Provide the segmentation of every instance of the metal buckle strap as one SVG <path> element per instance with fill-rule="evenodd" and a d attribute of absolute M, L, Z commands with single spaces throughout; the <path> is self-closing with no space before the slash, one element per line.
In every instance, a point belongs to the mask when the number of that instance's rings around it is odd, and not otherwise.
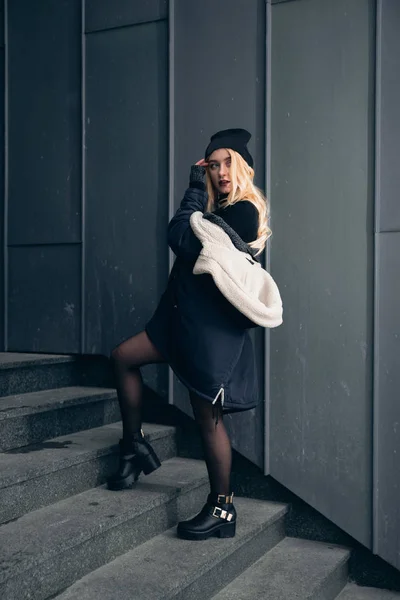
<path fill-rule="evenodd" d="M 233 517 L 233 514 L 225 510 L 220 508 L 221 507 L 216 506 L 213 511 L 212 516 L 224 519 L 228 521 L 231 521 Z M 219 514 L 217 514 L 218 512 L 219 510 Z"/>
<path fill-rule="evenodd" d="M 233 492 L 228 496 L 226 496 L 222 494 L 219 494 L 217 497 L 217 502 L 221 504 L 228 503 L 232 503 L 233 501 L 233 497 L 234 493 Z"/>

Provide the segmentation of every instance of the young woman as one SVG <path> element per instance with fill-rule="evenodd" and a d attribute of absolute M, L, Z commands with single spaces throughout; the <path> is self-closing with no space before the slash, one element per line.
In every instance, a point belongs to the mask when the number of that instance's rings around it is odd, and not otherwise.
<path fill-rule="evenodd" d="M 190 539 L 204 539 L 212 535 L 231 537 L 235 535 L 236 516 L 230 484 L 231 464 L 231 445 L 223 420 L 224 413 L 248 410 L 258 404 L 254 353 L 247 322 L 219 291 L 210 275 L 193 275 L 193 268 L 202 247 L 190 227 L 190 216 L 194 211 L 213 212 L 219 216 L 250 246 L 261 253 L 269 236 L 267 202 L 260 190 L 254 184 L 253 160 L 246 146 L 252 134 L 242 129 L 231 129 L 218 132 L 212 136 L 204 157 L 191 167 L 189 185 L 180 206 L 168 227 L 168 242 L 176 257 L 165 291 L 155 312 L 144 331 L 120 344 L 111 354 L 123 425 L 123 437 L 120 441 L 120 469 L 107 481 L 110 489 L 122 489 L 132 486 L 142 471 L 147 474 L 160 466 L 160 462 L 150 444 L 144 438 L 141 426 L 142 381 L 140 367 L 152 363 L 167 362 L 188 390 L 195 419 L 200 431 L 210 484 L 210 492 L 201 512 L 191 520 L 180 522 L 177 529 L 178 536 Z"/>

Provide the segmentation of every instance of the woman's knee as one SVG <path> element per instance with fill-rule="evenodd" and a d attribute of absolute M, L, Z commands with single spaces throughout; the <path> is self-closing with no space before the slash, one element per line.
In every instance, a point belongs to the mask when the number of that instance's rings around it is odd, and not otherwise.
<path fill-rule="evenodd" d="M 126 340 L 128 341 L 123 342 L 114 348 L 111 352 L 110 358 L 112 363 L 115 367 L 124 368 L 135 368 L 141 366 L 140 354 L 134 344 L 130 343 L 130 340 Z"/>
<path fill-rule="evenodd" d="M 117 346 L 111 351 L 110 355 L 110 359 L 113 365 L 121 365 L 126 364 L 127 360 L 126 352 L 124 350 L 124 344 L 122 343 Z"/>
<path fill-rule="evenodd" d="M 114 348 L 111 352 L 110 356 L 111 360 L 114 365 L 130 367 L 131 368 L 138 368 L 148 364 L 159 362 L 164 362 L 163 359 L 150 341 L 146 333 L 144 331 L 126 340 Z"/>

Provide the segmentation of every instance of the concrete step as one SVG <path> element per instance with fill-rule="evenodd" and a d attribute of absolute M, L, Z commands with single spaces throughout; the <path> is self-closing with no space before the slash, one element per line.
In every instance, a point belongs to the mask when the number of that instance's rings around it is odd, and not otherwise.
<path fill-rule="evenodd" d="M 346 584 L 348 572 L 347 565 L 350 554 L 348 549 L 338 546 L 294 538 L 285 538 L 217 594 L 213 596 L 213 600 L 250 600 L 268 598 L 268 600 L 333 600 Z"/>
<path fill-rule="evenodd" d="M 364 587 L 356 585 L 352 583 L 348 583 L 340 594 L 337 598 L 337 600 L 400 600 L 400 593 L 391 591 L 368 587 Z"/>
<path fill-rule="evenodd" d="M 18 353 L 0 353 L 0 396 L 17 394 L 69 385 L 71 382 L 72 373 L 75 367 L 75 360 L 73 356 Z"/>
<path fill-rule="evenodd" d="M 49 354 L 17 353 L 0 353 L 0 396 L 19 394 L 61 387 L 83 385 L 111 386 L 111 376 L 108 358 L 104 356 L 77 356 Z"/>
<path fill-rule="evenodd" d="M 122 423 L 113 424 L 61 437 L 5 454 L 0 454 L 0 523 L 5 523 L 22 515 L 104 483 L 108 475 L 114 471 L 118 463 L 118 442 L 122 433 Z M 144 423 L 143 428 L 145 435 L 153 446 L 162 462 L 176 455 L 175 427 Z"/>
<path fill-rule="evenodd" d="M 47 439 L 72 433 L 92 427 L 97 427 L 120 420 L 120 413 L 115 389 L 92 387 L 63 387 L 15 395 L 11 395 L 0 398 L 0 451 L 4 452 L 8 450 L 40 442 Z"/>
<path fill-rule="evenodd" d="M 72 362 L 76 359 L 71 355 L 32 353 L 6 352 L 0 352 L 0 369 L 8 369 L 16 367 L 20 367 L 29 366 L 33 364 L 37 365 L 44 364 L 53 364 L 63 362 Z"/>
<path fill-rule="evenodd" d="M 0 599 L 5 600 L 45 600 L 60 592 L 90 572 L 175 525 L 178 520 L 185 519 L 196 510 L 208 493 L 208 479 L 205 462 L 175 457 L 164 462 L 162 467 L 140 480 L 132 490 L 113 492 L 102 486 L 82 493 L 42 509 L 29 513 L 14 522 L 0 526 Z M 130 598 L 136 583 L 130 572 Z M 258 532 L 261 526 L 257 524 L 253 529 Z M 142 572 L 138 577 L 143 580 Z"/>
<path fill-rule="evenodd" d="M 238 512 L 238 519 L 235 538 L 220 539 L 215 537 L 202 541 L 183 540 L 176 537 L 176 529 L 172 528 L 150 540 L 83 578 L 57 597 L 57 600 L 126 600 L 158 600 L 177 599 L 204 600 L 224 586 L 283 538 L 285 505 L 244 498 L 235 498 L 235 506 Z"/>

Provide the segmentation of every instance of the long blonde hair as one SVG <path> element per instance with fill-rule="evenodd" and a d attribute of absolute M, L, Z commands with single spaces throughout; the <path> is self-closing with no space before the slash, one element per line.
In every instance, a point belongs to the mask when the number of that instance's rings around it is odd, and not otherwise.
<path fill-rule="evenodd" d="M 272 234 L 272 232 L 268 225 L 269 215 L 269 203 L 261 190 L 253 184 L 254 175 L 254 171 L 243 158 L 241 155 L 232 149 L 226 148 L 231 157 L 230 174 L 230 179 L 232 186 L 231 192 L 218 207 L 224 207 L 232 205 L 239 201 L 244 200 L 252 202 L 258 210 L 259 218 L 259 224 L 256 240 L 248 244 L 252 247 L 258 249 L 257 255 L 261 253 L 265 247 L 267 240 Z M 207 212 L 213 212 L 217 207 L 217 193 L 213 186 L 209 172 L 207 167 L 206 172 L 206 184 L 208 196 Z"/>

